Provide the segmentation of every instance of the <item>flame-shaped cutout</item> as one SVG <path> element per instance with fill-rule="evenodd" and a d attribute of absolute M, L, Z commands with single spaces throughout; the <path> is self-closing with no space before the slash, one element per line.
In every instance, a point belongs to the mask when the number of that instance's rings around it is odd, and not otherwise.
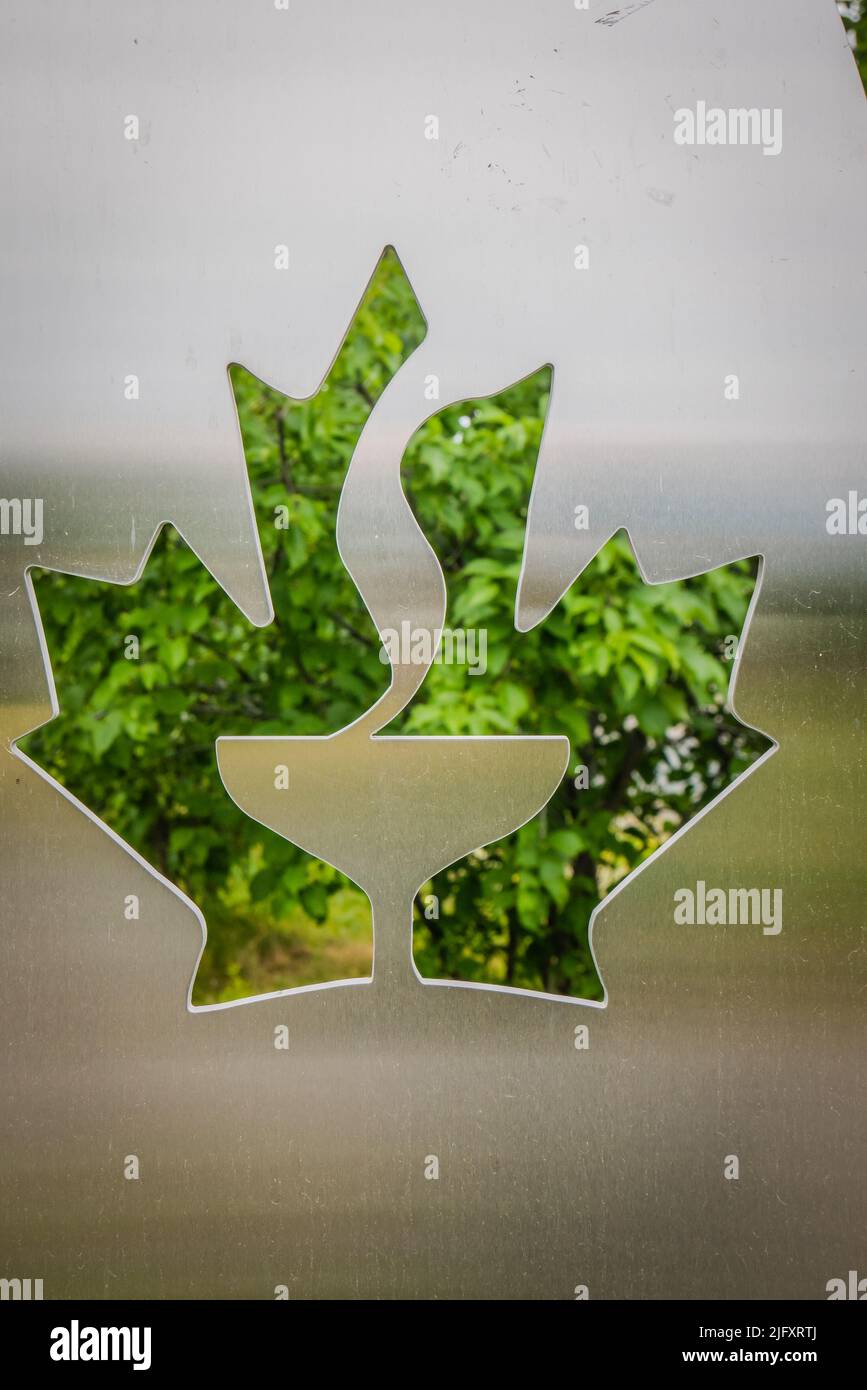
<path fill-rule="evenodd" d="M 418 887 L 442 868 L 525 824 L 545 805 L 563 778 L 569 755 L 569 741 L 563 736 L 416 738 L 380 736 L 379 731 L 405 707 L 426 676 L 440 643 L 447 602 L 443 572 L 407 501 L 401 483 L 401 464 L 407 445 L 424 418 L 422 381 L 411 356 L 375 403 L 353 455 L 342 493 L 337 526 L 338 549 L 382 637 L 409 625 L 415 650 L 427 648 L 422 660 L 396 658 L 389 650 L 392 678 L 388 692 L 359 719 L 334 735 L 319 738 L 221 737 L 216 744 L 220 774 L 231 797 L 249 816 L 345 873 L 363 888 L 374 906 L 375 976 L 394 991 L 419 981 L 411 950 L 412 901 Z"/>

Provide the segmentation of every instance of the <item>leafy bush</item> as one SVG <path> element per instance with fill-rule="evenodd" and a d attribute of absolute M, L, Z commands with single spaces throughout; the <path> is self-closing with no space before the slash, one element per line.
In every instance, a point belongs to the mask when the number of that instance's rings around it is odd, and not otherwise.
<path fill-rule="evenodd" d="M 424 334 L 424 322 L 396 257 L 385 256 L 326 383 L 310 401 L 289 401 L 235 366 L 231 373 L 277 619 L 267 630 L 252 629 L 171 529 L 159 539 L 141 582 L 129 589 L 47 574 L 36 586 L 61 704 L 61 717 L 26 740 L 27 751 L 204 908 L 210 935 L 194 998 L 204 1002 L 369 970 L 370 922 L 366 898 L 338 874 L 245 817 L 224 794 L 212 750 L 218 734 L 318 734 L 338 730 L 365 710 L 388 683 L 377 634 L 336 550 L 334 532 L 340 488 L 355 442 L 373 402 Z M 502 982 L 594 996 L 599 988 L 585 940 L 588 917 L 598 898 L 740 772 L 763 744 L 722 710 L 731 667 L 722 657 L 723 639 L 740 633 L 754 582 L 754 565 L 744 562 L 678 585 L 643 586 L 624 535 L 615 536 L 542 627 L 523 636 L 512 625 L 527 502 L 547 404 L 548 372 L 543 370 L 491 399 L 447 407 L 417 431 L 403 464 L 406 492 L 447 576 L 450 626 L 487 630 L 487 671 L 477 676 L 461 665 L 437 665 L 394 730 L 444 734 L 566 732 L 575 751 L 568 778 L 543 814 L 515 835 L 455 866 L 425 889 L 439 898 L 438 917 L 417 916 L 416 953 L 421 973 Z M 574 789 L 575 765 L 589 768 L 590 787 Z M 139 637 L 139 660 L 123 655 L 128 635 Z"/>

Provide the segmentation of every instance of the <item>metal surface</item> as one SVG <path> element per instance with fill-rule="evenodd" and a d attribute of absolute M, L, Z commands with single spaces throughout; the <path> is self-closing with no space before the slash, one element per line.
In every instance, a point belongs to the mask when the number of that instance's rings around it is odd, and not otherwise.
<path fill-rule="evenodd" d="M 594 1297 L 820 1297 L 830 1279 L 864 1267 L 864 693 L 867 536 L 827 534 L 827 500 L 865 494 L 864 276 L 845 267 L 842 249 L 864 245 L 865 110 L 857 74 L 832 0 L 655 0 L 611 24 L 562 0 L 249 6 L 235 0 L 57 5 L 3 0 L 0 108 L 0 463 L 3 497 L 44 501 L 44 540 L 0 535 L 0 670 L 2 862 L 0 1276 L 43 1278 L 46 1296 L 257 1297 L 375 1296 Z M 399 456 L 417 424 L 446 402 L 493 392 L 550 361 L 555 382 L 534 489 L 517 615 L 520 627 L 539 621 L 614 529 L 627 525 L 646 579 L 666 581 L 760 552 L 762 580 L 738 672 L 736 710 L 780 746 L 610 898 L 595 917 L 593 942 L 607 993 L 605 1008 L 419 982 L 404 959 L 366 983 L 193 1011 L 187 1000 L 203 936 L 197 910 L 10 744 L 50 715 L 54 700 L 26 569 L 37 564 L 128 583 L 140 571 L 158 523 L 170 519 L 254 622 L 270 614 L 226 368 L 234 360 L 296 398 L 317 389 L 384 245 L 396 246 L 430 326 L 426 339 L 388 387 L 362 436 L 341 503 L 339 548 L 380 627 L 397 613 L 433 630 L 441 623 L 441 575 L 400 498 Z M 388 827 L 391 868 L 412 879 L 544 802 L 551 769 L 529 790 L 496 758 L 465 797 L 436 772 L 444 741 L 418 742 L 404 777 L 400 741 L 375 736 L 425 673 L 400 667 L 382 704 L 352 733 L 348 781 L 378 759 L 383 805 L 426 791 L 415 844 L 399 808 Z M 697 883 L 783 889 L 783 931 L 674 925 L 672 894 Z M 674 113 L 698 104 L 782 110 L 783 148 L 677 145 Z M 220 766 L 241 801 L 253 754 L 226 741 Z M 347 801 L 318 827 L 342 854 L 359 811 Z M 130 893 L 141 897 L 140 921 L 123 919 Z M 739 1155 L 740 1179 L 723 1179 L 726 1155 Z M 140 1181 L 123 1180 L 128 1154 L 140 1159 Z"/>

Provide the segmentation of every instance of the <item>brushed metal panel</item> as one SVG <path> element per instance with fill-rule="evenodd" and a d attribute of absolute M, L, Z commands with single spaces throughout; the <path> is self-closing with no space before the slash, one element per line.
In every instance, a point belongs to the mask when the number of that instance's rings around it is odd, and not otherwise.
<path fill-rule="evenodd" d="M 844 264 L 839 244 L 864 245 L 864 99 L 832 0 L 655 0 L 610 26 L 560 0 L 295 5 L 287 12 L 222 0 L 183 4 L 3 0 L 0 100 L 0 464 L 3 496 L 44 500 L 42 544 L 0 535 L 0 777 L 2 857 L 0 1274 L 44 1278 L 46 1297 L 271 1297 L 280 1283 L 295 1297 L 570 1297 L 580 1283 L 595 1297 L 824 1297 L 827 1279 L 864 1266 L 864 780 L 865 538 L 827 535 L 826 500 L 866 492 L 863 374 L 864 279 Z M 479 988 L 435 987 L 398 968 L 349 989 L 324 988 L 200 1010 L 188 1005 L 204 925 L 195 907 L 13 747 L 55 707 L 27 570 L 33 564 L 130 583 L 140 571 L 158 524 L 171 519 L 253 622 L 271 616 L 225 367 L 235 360 L 294 397 L 317 389 L 384 244 L 396 246 L 430 325 L 426 339 L 388 388 L 358 447 L 340 511 L 340 551 L 379 623 L 399 612 L 434 630 L 442 619 L 437 567 L 400 504 L 399 460 L 406 437 L 438 405 L 493 391 L 550 361 L 555 379 L 529 519 L 516 621 L 527 628 L 547 611 L 614 529 L 626 525 L 649 582 L 685 576 L 751 553 L 763 555 L 760 588 L 738 670 L 735 709 L 779 746 L 605 902 L 593 925 L 605 1007 Z M 673 893 L 694 883 L 782 888 L 783 930 L 675 926 Z M 701 102 L 782 110 L 783 149 L 676 146 L 673 113 Z M 431 775 L 418 846 L 399 860 L 412 878 L 438 832 L 460 844 L 499 790 L 485 779 L 460 823 L 447 826 L 448 788 Z M 390 692 L 352 738 L 378 733 L 424 673 L 399 668 Z M 140 921 L 123 920 L 126 894 L 140 895 Z M 740 1156 L 740 1181 L 723 1180 L 723 1158 Z M 140 1181 L 123 1181 L 126 1154 L 140 1157 Z M 410 794 L 394 759 L 388 795 Z M 577 244 L 590 247 L 590 270 L 574 269 Z M 589 530 L 574 530 L 575 505 L 589 507 Z M 439 404 L 424 399 L 428 375 L 440 378 Z M 349 832 L 357 807 L 323 829 Z M 140 118 L 139 140 L 123 139 L 128 114 Z M 439 1181 L 423 1178 L 429 1154 L 440 1158 Z M 725 399 L 723 381 L 739 376 L 740 399 Z M 573 1046 L 581 1022 L 591 1030 L 586 1052 Z"/>

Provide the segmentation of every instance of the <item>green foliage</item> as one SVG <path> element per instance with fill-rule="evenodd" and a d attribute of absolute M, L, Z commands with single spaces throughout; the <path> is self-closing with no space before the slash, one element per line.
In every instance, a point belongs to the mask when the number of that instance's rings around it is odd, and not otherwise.
<path fill-rule="evenodd" d="M 426 734 L 566 733 L 574 750 L 567 779 L 541 816 L 512 836 L 449 869 L 424 891 L 439 898 L 439 919 L 417 915 L 416 960 L 423 974 L 490 981 L 597 997 L 599 985 L 588 949 L 586 927 L 593 907 L 607 891 L 749 765 L 767 744 L 723 711 L 731 667 L 723 659 L 723 643 L 740 635 L 754 582 L 754 562 L 732 565 L 683 583 L 648 586 L 641 581 L 629 543 L 622 532 L 609 543 L 541 627 L 526 635 L 514 631 L 513 614 L 527 500 L 547 402 L 547 370 L 491 400 L 446 408 L 414 438 L 404 466 L 408 496 L 447 573 L 450 624 L 485 628 L 489 637 L 487 674 L 472 676 L 466 666 L 437 665 L 400 723 L 401 731 Z M 586 766 L 590 787 L 575 789 L 575 772 Z"/>
<path fill-rule="evenodd" d="M 859 69 L 863 82 L 867 83 L 867 6 L 863 0 L 838 0 L 838 9 L 842 17 Z"/>
<path fill-rule="evenodd" d="M 340 875 L 245 817 L 224 794 L 212 749 L 217 734 L 320 734 L 338 730 L 368 708 L 388 683 L 376 632 L 337 554 L 334 535 L 339 492 L 356 439 L 374 400 L 425 333 L 423 319 L 395 256 L 382 261 L 326 383 L 309 401 L 291 402 L 235 366 L 231 373 L 277 619 L 267 630 L 252 629 L 171 529 L 160 536 L 140 584 L 128 589 L 51 575 L 38 579 L 38 595 L 58 688 L 62 716 L 27 740 L 27 751 L 203 907 L 210 928 L 195 998 L 202 1002 L 369 970 L 370 924 L 366 899 Z M 738 564 L 678 585 L 643 586 L 624 535 L 614 538 L 541 628 L 526 636 L 514 632 L 513 609 L 528 497 L 547 404 L 549 373 L 544 370 L 491 399 L 447 407 L 418 430 L 403 462 L 406 493 L 447 574 L 450 626 L 487 630 L 487 671 L 473 676 L 467 666 L 438 664 L 395 730 L 429 734 L 566 732 L 575 752 L 569 776 L 543 815 L 515 835 L 451 868 L 426 890 L 439 896 L 439 918 L 416 921 L 416 956 L 422 973 L 505 982 L 592 995 L 600 989 L 587 948 L 586 923 L 598 898 L 738 774 L 763 745 L 722 710 L 731 667 L 721 659 L 721 640 L 740 632 L 755 578 L 752 563 Z M 139 660 L 126 660 L 123 644 L 130 633 L 140 638 Z M 574 789 L 574 768 L 589 767 L 591 787 Z"/>

